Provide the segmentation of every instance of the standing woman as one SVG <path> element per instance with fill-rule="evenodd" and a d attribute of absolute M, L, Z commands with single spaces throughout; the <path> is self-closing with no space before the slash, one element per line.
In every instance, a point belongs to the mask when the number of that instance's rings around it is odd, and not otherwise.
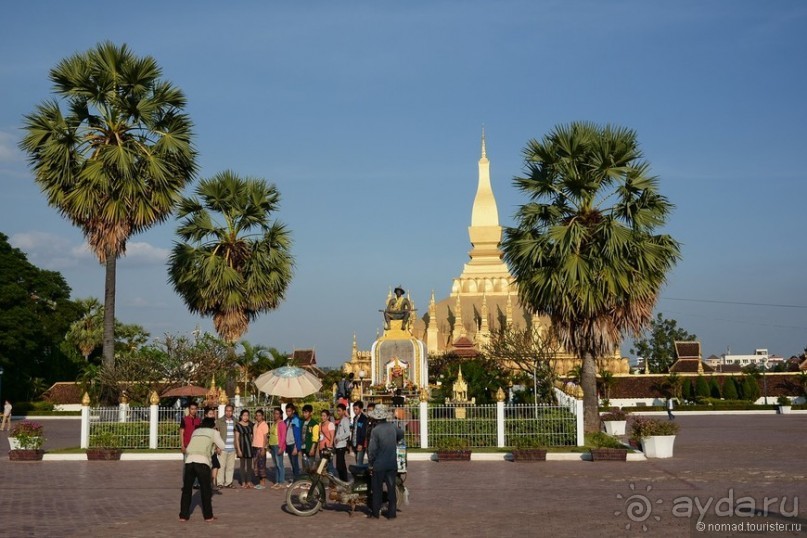
<path fill-rule="evenodd" d="M 235 426 L 235 445 L 239 462 L 239 481 L 242 488 L 253 488 L 253 482 L 252 460 L 253 456 L 253 424 L 250 420 L 250 412 L 244 408 L 240 414 L 239 420 Z"/>
<path fill-rule="evenodd" d="M 276 489 L 284 488 L 285 479 L 284 454 L 287 431 L 286 425 L 283 419 L 283 413 L 280 407 L 273 408 L 273 423 L 270 429 L 269 440 L 269 446 L 276 471 L 275 479 L 275 483 L 271 488 Z M 281 440 L 284 441 L 281 447 Z"/>
<path fill-rule="evenodd" d="M 319 451 L 322 455 L 322 450 L 326 448 L 334 449 L 334 439 L 336 427 L 332 420 L 330 411 L 326 409 L 321 412 L 321 418 L 319 442 Z M 331 457 L 328 464 L 328 470 L 333 473 L 335 470 L 333 460 Z"/>
<path fill-rule="evenodd" d="M 219 488 L 216 487 L 218 472 L 221 467 L 217 452 L 213 452 L 211 458 L 211 467 L 212 489 L 216 494 L 220 494 Z M 210 418 L 215 421 L 217 417 L 217 409 L 211 406 L 205 408 L 205 418 Z"/>
<path fill-rule="evenodd" d="M 266 452 L 268 433 L 268 426 L 264 419 L 264 411 L 259 409 L 255 413 L 256 421 L 253 427 L 253 438 L 252 442 L 253 450 L 253 456 L 256 470 L 256 474 L 259 480 L 259 484 L 255 486 L 255 489 L 265 489 L 267 476 L 266 469 Z"/>

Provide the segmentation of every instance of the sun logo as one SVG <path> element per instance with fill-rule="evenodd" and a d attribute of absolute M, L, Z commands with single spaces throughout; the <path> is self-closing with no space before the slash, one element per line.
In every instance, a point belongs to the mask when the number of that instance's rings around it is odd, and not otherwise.
<path fill-rule="evenodd" d="M 651 500 L 646 494 L 652 490 L 652 485 L 647 485 L 645 489 L 645 494 L 639 493 L 634 493 L 626 497 L 620 493 L 616 494 L 616 498 L 623 501 L 624 509 L 613 512 L 615 516 L 619 516 L 625 513 L 630 521 L 625 526 L 625 530 L 631 530 L 633 523 L 641 524 L 642 531 L 647 532 L 649 528 L 646 522 L 652 517 L 657 522 L 661 520 L 661 516 L 652 513 L 654 505 L 663 503 L 662 499 Z M 636 491 L 636 485 L 632 481 L 629 485 L 631 491 Z"/>

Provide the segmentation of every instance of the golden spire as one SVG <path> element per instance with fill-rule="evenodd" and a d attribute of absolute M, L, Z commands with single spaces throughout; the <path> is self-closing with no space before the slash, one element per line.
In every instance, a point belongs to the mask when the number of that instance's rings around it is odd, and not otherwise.
<path fill-rule="evenodd" d="M 482 160 L 487 158 L 486 151 L 486 141 L 485 136 L 484 123 L 482 127 L 481 148 L 481 156 Z"/>
<path fill-rule="evenodd" d="M 455 309 L 455 328 L 459 326 L 459 336 L 465 336 L 465 329 L 464 324 L 462 318 L 462 310 L 460 297 L 459 293 L 456 298 Z"/>
<path fill-rule="evenodd" d="M 358 356 L 358 354 L 357 337 L 355 331 L 353 334 L 352 353 L 351 357 L 354 361 Z"/>
<path fill-rule="evenodd" d="M 513 320 L 513 311 L 511 295 L 508 291 L 507 297 L 506 308 L 506 321 L 507 327 L 512 326 Z"/>
<path fill-rule="evenodd" d="M 490 239 L 487 237 L 481 238 L 476 236 L 475 230 L 484 227 L 499 227 L 498 211 L 495 198 L 492 190 L 490 176 L 490 164 L 486 154 L 486 142 L 483 128 L 481 147 L 481 157 L 479 161 L 479 166 L 478 185 L 476 195 L 473 203 L 471 229 L 471 242 L 475 243 Z M 495 243 L 498 244 L 501 232 L 499 229 L 499 237 L 495 237 Z"/>
<path fill-rule="evenodd" d="M 482 301 L 480 314 L 481 318 L 480 331 L 483 335 L 489 331 L 488 322 L 488 307 L 487 303 L 486 294 L 483 292 Z"/>

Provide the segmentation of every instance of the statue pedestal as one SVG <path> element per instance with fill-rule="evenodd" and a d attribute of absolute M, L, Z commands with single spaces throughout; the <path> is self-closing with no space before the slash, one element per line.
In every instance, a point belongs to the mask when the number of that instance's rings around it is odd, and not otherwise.
<path fill-rule="evenodd" d="M 413 336 L 408 331 L 401 328 L 402 320 L 390 320 L 390 326 L 372 345 L 371 356 L 372 384 L 381 384 L 398 386 L 404 389 L 408 386 L 422 387 L 427 385 L 428 379 L 426 352 L 424 343 Z"/>

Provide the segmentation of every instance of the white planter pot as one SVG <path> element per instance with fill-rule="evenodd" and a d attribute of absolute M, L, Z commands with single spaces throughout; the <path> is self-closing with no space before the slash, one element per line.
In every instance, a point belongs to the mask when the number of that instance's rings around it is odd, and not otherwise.
<path fill-rule="evenodd" d="M 792 406 L 788 405 L 784 406 L 779 405 L 778 408 L 780 414 L 789 414 L 791 411 Z"/>
<path fill-rule="evenodd" d="M 10 450 L 15 450 L 20 449 L 20 445 L 18 439 L 13 437 L 9 437 L 8 440 L 10 446 Z"/>
<path fill-rule="evenodd" d="M 649 458 L 669 458 L 673 457 L 673 450 L 675 435 L 670 435 L 666 436 L 658 436 L 642 437 L 642 447 L 646 457 Z"/>
<path fill-rule="evenodd" d="M 625 435 L 626 429 L 626 421 L 603 421 L 605 428 L 606 433 L 613 436 L 618 436 Z"/>

